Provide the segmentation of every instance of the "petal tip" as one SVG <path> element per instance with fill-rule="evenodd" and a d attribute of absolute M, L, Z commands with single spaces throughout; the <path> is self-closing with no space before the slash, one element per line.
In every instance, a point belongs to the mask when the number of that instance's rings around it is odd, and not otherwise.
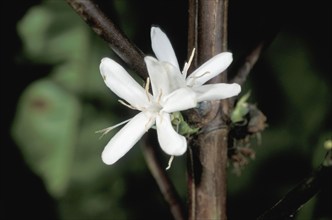
<path fill-rule="evenodd" d="M 153 38 L 159 35 L 164 33 L 162 31 L 158 26 L 157 26 L 152 26 L 151 28 L 150 35 L 151 39 L 155 39 Z"/>
<path fill-rule="evenodd" d="M 184 138 L 182 146 L 183 144 L 183 146 L 178 148 L 177 151 L 174 152 L 174 156 L 180 156 L 184 154 L 187 150 L 187 142 L 185 138 Z"/>
<path fill-rule="evenodd" d="M 232 63 L 233 59 L 233 54 L 230 52 L 224 52 L 219 55 L 221 55 L 223 60 L 224 60 L 225 63 L 230 63 L 227 65 L 230 65 Z"/>
<path fill-rule="evenodd" d="M 100 71 L 106 71 L 111 69 L 115 66 L 119 66 L 120 65 L 113 60 L 107 57 L 105 57 L 101 59 L 100 65 L 99 68 L 100 66 Z"/>
<path fill-rule="evenodd" d="M 231 84 L 233 85 L 233 88 L 237 96 L 241 91 L 241 86 L 238 84 L 236 83 Z"/>
<path fill-rule="evenodd" d="M 110 62 L 111 60 L 111 59 L 107 57 L 103 57 L 105 58 L 102 58 L 100 63 L 102 64 L 106 62 Z"/>
<path fill-rule="evenodd" d="M 158 60 L 151 56 L 145 56 L 144 59 L 145 62 L 157 62 Z"/>
<path fill-rule="evenodd" d="M 102 160 L 106 165 L 110 165 L 114 164 L 117 160 L 116 160 L 104 151 L 101 156 Z"/>
<path fill-rule="evenodd" d="M 160 27 L 156 25 L 153 25 L 151 28 L 151 34 L 153 31 L 153 33 L 157 31 L 161 31 Z"/>

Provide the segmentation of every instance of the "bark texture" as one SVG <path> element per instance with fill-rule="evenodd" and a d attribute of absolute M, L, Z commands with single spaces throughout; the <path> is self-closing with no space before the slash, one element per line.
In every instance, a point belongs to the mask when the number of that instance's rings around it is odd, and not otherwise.
<path fill-rule="evenodd" d="M 223 220 L 227 219 L 226 210 L 226 181 L 227 149 L 228 123 L 229 105 L 227 100 L 204 103 L 202 103 L 198 109 L 192 111 L 188 114 L 189 120 L 202 128 L 200 133 L 196 137 L 191 140 L 188 161 L 189 208 L 189 219 L 195 220 L 202 219 L 210 219 Z M 189 20 L 188 47 L 190 52 L 195 46 L 197 53 L 193 63 L 195 68 L 214 56 L 219 53 L 227 50 L 227 12 L 228 4 L 227 0 L 189 0 Z M 209 81 L 215 83 L 227 82 L 227 76 L 225 72 Z"/>

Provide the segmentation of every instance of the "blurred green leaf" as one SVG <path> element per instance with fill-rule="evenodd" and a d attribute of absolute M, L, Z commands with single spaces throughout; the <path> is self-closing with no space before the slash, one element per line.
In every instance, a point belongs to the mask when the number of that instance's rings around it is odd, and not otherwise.
<path fill-rule="evenodd" d="M 125 219 L 131 214 L 124 211 L 121 202 L 131 185 L 124 180 L 133 173 L 144 177 L 148 174 L 142 157 L 137 157 L 140 148 L 136 147 L 122 161 L 111 167 L 104 164 L 101 159 L 101 152 L 116 130 L 99 140 L 100 135 L 94 132 L 120 122 L 119 116 L 126 118 L 125 107 L 114 108 L 117 99 L 105 85 L 99 72 L 99 65 L 101 58 L 105 56 L 112 57 L 113 54 L 105 42 L 100 39 L 69 6 L 65 1 L 45 0 L 42 4 L 32 7 L 18 24 L 17 28 L 23 44 L 24 54 L 28 61 L 39 64 L 46 64 L 52 66 L 52 71 L 45 73 L 46 77 L 31 84 L 23 93 L 18 105 L 17 112 L 12 128 L 12 134 L 26 161 L 33 171 L 42 178 L 50 194 L 57 199 L 60 217 L 64 220 L 81 219 L 109 219 L 110 215 L 114 219 Z M 121 109 L 121 115 L 115 112 Z"/>
<path fill-rule="evenodd" d="M 83 175 L 79 181 L 87 180 L 92 175 L 97 175 L 104 171 L 100 158 L 101 148 L 107 140 L 98 141 L 98 136 L 93 133 L 97 130 L 109 126 L 110 122 L 110 115 L 98 112 L 90 105 L 82 103 L 91 101 L 102 103 L 108 109 L 114 102 L 99 73 L 99 62 L 103 55 L 111 53 L 105 43 L 98 39 L 85 23 L 71 9 L 64 1 L 57 1 L 47 0 L 40 5 L 32 7 L 18 24 L 18 32 L 22 39 L 25 56 L 32 62 L 52 65 L 53 67 L 46 78 L 33 83 L 24 91 L 18 106 L 18 110 L 13 127 L 13 135 L 23 153 L 24 157 L 33 170 L 42 177 L 50 193 L 55 197 L 61 197 L 66 191 L 70 182 Z M 80 160 L 86 150 L 90 156 L 84 160 Z M 44 112 L 39 112 L 42 107 Z"/>
<path fill-rule="evenodd" d="M 289 105 L 287 119 L 293 131 L 299 134 L 297 138 L 303 140 L 312 132 L 318 129 L 324 121 L 328 113 L 328 108 L 331 91 L 325 80 L 319 77 L 322 75 L 314 64 L 309 50 L 304 42 L 289 35 L 283 34 L 278 37 L 273 43 L 270 49 L 271 59 L 270 58 L 271 66 L 276 74 L 280 86 L 284 91 Z"/>
<path fill-rule="evenodd" d="M 34 61 L 52 63 L 64 61 L 66 59 L 78 58 L 84 47 L 84 38 L 86 38 L 86 30 L 83 25 L 78 25 L 80 22 L 79 17 L 74 15 L 70 10 L 66 10 L 69 6 L 59 1 L 53 1 L 49 0 L 40 5 L 30 8 L 22 20 L 18 24 L 18 31 L 22 38 L 26 54 Z M 80 35 L 76 35 L 79 33 L 80 31 Z M 80 47 L 76 46 L 80 44 Z M 82 48 L 78 51 L 76 50 Z"/>
<path fill-rule="evenodd" d="M 49 80 L 40 80 L 30 85 L 26 90 L 19 103 L 17 115 L 13 124 L 13 134 L 17 142 L 21 148 L 23 154 L 27 162 L 34 171 L 44 179 L 47 188 L 53 196 L 58 197 L 63 195 L 68 185 L 70 176 L 72 171 L 71 167 L 74 154 L 74 148 L 77 136 L 77 129 L 81 111 L 81 107 L 77 99 Z"/>
<path fill-rule="evenodd" d="M 17 28 L 23 42 L 25 55 L 32 61 L 38 63 L 54 64 L 54 67 L 50 76 L 56 81 L 61 84 L 67 89 L 76 93 L 90 96 L 95 95 L 105 94 L 106 89 L 102 80 L 100 80 L 99 67 L 99 62 L 103 55 L 109 55 L 110 51 L 107 47 L 105 42 L 101 41 L 91 30 L 75 12 L 71 9 L 69 5 L 62 1 L 47 0 L 41 5 L 32 7 L 18 24 Z"/>

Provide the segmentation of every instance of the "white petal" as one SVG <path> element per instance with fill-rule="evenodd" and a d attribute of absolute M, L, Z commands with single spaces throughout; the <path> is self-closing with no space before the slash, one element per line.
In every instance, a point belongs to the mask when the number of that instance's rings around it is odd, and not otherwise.
<path fill-rule="evenodd" d="M 144 59 L 147 67 L 151 83 L 154 98 L 155 97 L 159 97 L 161 92 L 164 96 L 170 92 L 170 83 L 169 76 L 161 62 L 160 62 L 156 59 L 150 56 L 146 56 Z"/>
<path fill-rule="evenodd" d="M 114 163 L 127 153 L 138 141 L 149 128 L 153 125 L 154 121 L 149 117 L 142 112 L 133 117 L 119 132 L 117 132 L 108 143 L 102 153 L 102 159 L 104 163 L 110 165 Z"/>
<path fill-rule="evenodd" d="M 118 96 L 126 101 L 133 106 L 145 106 L 148 102 L 148 98 L 145 89 L 137 83 L 123 67 L 111 59 L 107 58 L 102 58 L 100 66 L 100 71 L 103 78 L 107 86 Z"/>
<path fill-rule="evenodd" d="M 170 115 L 166 113 L 163 113 L 159 116 L 157 116 L 156 121 L 158 140 L 161 147 L 164 152 L 170 155 L 178 156 L 184 154 L 187 148 L 187 142 L 185 138 L 177 133 L 174 129 L 171 124 Z"/>
<path fill-rule="evenodd" d="M 235 83 L 231 84 L 221 83 L 217 83 L 219 84 L 211 84 L 195 87 L 191 88 L 196 92 L 197 96 L 197 102 L 205 101 L 218 100 L 224 99 L 238 95 L 241 91 L 241 86 Z"/>
<path fill-rule="evenodd" d="M 196 93 L 190 88 L 186 87 L 187 88 L 183 88 L 179 89 L 164 97 L 161 103 L 163 107 L 162 111 L 170 113 L 190 109 L 196 107 L 197 103 Z"/>
<path fill-rule="evenodd" d="M 163 65 L 166 70 L 167 73 L 169 78 L 170 89 L 171 91 L 175 91 L 177 89 L 181 88 L 186 87 L 186 80 L 184 76 L 180 71 L 180 70 L 171 64 L 167 62 L 162 62 Z"/>
<path fill-rule="evenodd" d="M 209 80 L 226 70 L 227 68 L 231 63 L 233 59 L 232 57 L 232 53 L 228 52 L 223 52 L 213 57 L 202 65 L 191 74 L 190 75 L 187 79 L 187 85 L 190 86 L 198 86 L 202 85 Z"/>
<path fill-rule="evenodd" d="M 175 90 L 186 86 L 186 83 L 184 78 L 180 71 L 171 64 L 167 62 L 158 61 L 158 60 L 153 57 L 147 55 L 144 59 L 146 63 L 152 87 L 153 95 L 158 98 L 160 94 L 164 96 L 167 95 Z"/>
<path fill-rule="evenodd" d="M 170 41 L 165 33 L 158 27 L 152 27 L 151 30 L 151 38 L 152 48 L 155 54 L 159 61 L 165 61 L 170 63 L 176 67 L 178 69 L 180 68 L 179 67 L 177 59 L 174 51 Z"/>

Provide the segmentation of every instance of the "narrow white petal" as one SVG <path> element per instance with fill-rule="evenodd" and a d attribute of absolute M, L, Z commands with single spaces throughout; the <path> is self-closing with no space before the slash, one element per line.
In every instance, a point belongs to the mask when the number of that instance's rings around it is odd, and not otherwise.
<path fill-rule="evenodd" d="M 180 68 L 179 67 L 177 59 L 174 51 L 170 41 L 165 33 L 158 27 L 152 27 L 151 30 L 151 38 L 152 48 L 155 54 L 159 61 L 165 61 L 170 63 L 176 67 L 178 69 Z"/>
<path fill-rule="evenodd" d="M 184 76 L 180 71 L 180 70 L 171 64 L 167 62 L 162 62 L 163 65 L 168 75 L 169 82 L 171 90 L 171 91 L 175 91 L 177 89 L 181 88 L 186 87 L 186 80 Z"/>
<path fill-rule="evenodd" d="M 170 115 L 166 113 L 163 113 L 159 116 L 157 116 L 156 121 L 158 140 L 161 147 L 164 152 L 170 155 L 178 156 L 184 154 L 187 148 L 187 142 L 185 138 L 177 133 L 172 126 L 170 118 Z"/>
<path fill-rule="evenodd" d="M 147 55 L 144 59 L 146 63 L 149 75 L 149 76 L 151 80 L 152 89 L 154 97 L 159 97 L 161 92 L 163 96 L 167 95 L 175 90 L 186 86 L 186 82 L 184 77 L 183 76 L 180 71 L 171 64 L 167 62 L 159 61 L 153 57 Z"/>
<path fill-rule="evenodd" d="M 125 100 L 130 104 L 135 107 L 136 106 L 144 106 L 148 103 L 148 99 L 147 94 L 144 88 L 136 82 L 124 68 L 120 65 L 111 59 L 107 58 L 102 58 L 100 66 L 100 71 L 103 78 L 106 84 L 116 95 Z"/>
<path fill-rule="evenodd" d="M 232 57 L 232 53 L 228 52 L 223 52 L 213 57 L 202 65 L 191 74 L 190 75 L 187 79 L 187 85 L 190 86 L 198 86 L 202 85 L 209 80 L 226 70 L 227 68 L 231 63 L 233 59 Z"/>
<path fill-rule="evenodd" d="M 196 92 L 197 96 L 197 102 L 206 101 L 219 100 L 224 99 L 238 95 L 241 91 L 241 86 L 235 83 L 231 84 L 221 83 L 217 83 L 219 84 L 211 84 L 195 87 L 191 88 Z"/>
<path fill-rule="evenodd" d="M 163 108 L 162 111 L 170 113 L 190 109 L 196 107 L 197 103 L 196 93 L 190 88 L 186 87 L 187 88 L 182 88 L 175 91 L 168 95 L 163 98 L 162 103 Z"/>
<path fill-rule="evenodd" d="M 170 85 L 169 76 L 161 62 L 160 62 L 156 59 L 150 56 L 146 56 L 144 59 L 146 64 L 151 82 L 152 90 L 154 97 L 159 97 L 161 92 L 164 95 L 169 93 L 170 91 Z"/>
<path fill-rule="evenodd" d="M 129 121 L 120 131 L 116 133 L 108 143 L 102 153 L 102 159 L 104 163 L 110 165 L 114 163 L 127 153 L 138 141 L 148 129 L 152 126 L 154 122 L 154 118 L 148 117 L 145 113 L 141 112 Z"/>

